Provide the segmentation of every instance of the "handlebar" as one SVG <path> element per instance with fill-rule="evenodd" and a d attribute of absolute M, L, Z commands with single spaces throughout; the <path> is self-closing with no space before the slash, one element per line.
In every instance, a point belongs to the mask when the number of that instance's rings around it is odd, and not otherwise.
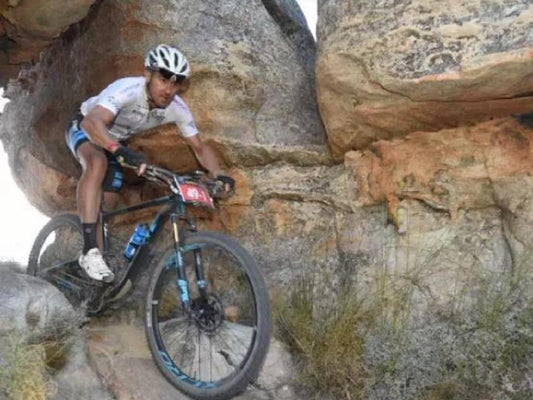
<path fill-rule="evenodd" d="M 224 184 L 221 182 L 207 176 L 204 171 L 197 170 L 189 174 L 180 175 L 175 172 L 155 165 L 145 164 L 145 169 L 142 175 L 148 180 L 160 185 L 169 187 L 175 194 L 179 194 L 178 184 L 191 183 L 199 184 L 204 187 L 212 198 L 224 198 Z"/>

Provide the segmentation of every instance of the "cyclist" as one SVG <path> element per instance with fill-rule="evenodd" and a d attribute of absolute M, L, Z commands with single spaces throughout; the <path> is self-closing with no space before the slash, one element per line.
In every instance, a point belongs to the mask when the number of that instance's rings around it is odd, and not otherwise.
<path fill-rule="evenodd" d="M 212 149 L 200 139 L 193 117 L 188 107 L 178 94 L 188 82 L 190 67 L 186 58 L 177 48 L 162 44 L 148 51 L 145 58 L 145 69 L 144 76 L 119 79 L 112 83 L 99 94 L 83 102 L 77 115 L 67 128 L 66 137 L 67 145 L 82 166 L 82 174 L 78 183 L 77 194 L 78 211 L 82 222 L 84 245 L 79 261 L 80 265 L 92 279 L 110 282 L 114 280 L 114 275 L 107 265 L 98 247 L 97 240 L 97 221 L 102 193 L 104 197 L 104 203 L 108 205 L 117 203 L 118 193 L 122 186 L 123 174 L 121 164 L 137 167 L 140 176 L 144 171 L 145 161 L 143 155 L 126 147 L 124 141 L 151 128 L 170 123 L 175 123 L 201 165 L 208 170 L 211 175 L 222 183 L 226 192 L 232 193 L 236 181 L 223 173 Z"/>

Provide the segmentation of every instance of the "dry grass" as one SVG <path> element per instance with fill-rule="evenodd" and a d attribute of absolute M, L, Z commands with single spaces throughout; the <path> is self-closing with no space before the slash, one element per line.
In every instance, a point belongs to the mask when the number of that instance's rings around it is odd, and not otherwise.
<path fill-rule="evenodd" d="M 518 267 L 511 273 L 491 273 L 469 266 L 471 275 L 448 304 L 420 309 L 414 300 L 414 294 L 424 286 L 424 265 L 400 273 L 381 271 L 367 294 L 357 290 L 352 283 L 358 280 L 358 275 L 340 277 L 342 285 L 333 302 L 324 302 L 325 293 L 316 290 L 316 279 L 309 275 L 292 280 L 292 289 L 281 292 L 274 298 L 273 307 L 277 336 L 288 345 L 299 366 L 299 384 L 308 391 L 309 397 L 362 400 L 527 400 L 533 391 L 533 288 L 531 272 L 525 273 L 517 280 Z M 317 313 L 317 304 L 322 302 L 326 309 Z"/>
<path fill-rule="evenodd" d="M 0 386 L 8 400 L 45 400 L 47 395 L 46 361 L 44 348 L 42 344 L 29 345 L 18 342 L 14 339 L 12 339 L 3 355 L 7 366 L 0 371 Z"/>
<path fill-rule="evenodd" d="M 48 321 L 49 329 L 39 330 L 33 337 L 28 337 L 26 332 L 3 332 L 0 344 L 0 398 L 8 400 L 45 400 L 51 390 L 50 383 L 50 375 L 63 366 L 68 355 L 73 334 L 86 319 L 85 314 L 81 311 L 58 316 L 53 320 Z M 16 272 L 22 272 L 24 268 L 17 263 L 11 262 L 0 262 L 0 269 L 8 270 Z M 33 326 L 40 320 L 40 316 L 27 312 L 26 321 L 28 325 Z"/>
<path fill-rule="evenodd" d="M 0 392 L 7 400 L 45 400 L 50 390 L 50 374 L 60 369 L 64 364 L 70 348 L 70 336 L 60 335 L 54 340 L 43 340 L 36 343 L 29 343 L 21 339 L 22 335 L 13 332 L 6 342 L 2 354 L 4 366 L 0 371 Z"/>
<path fill-rule="evenodd" d="M 295 355 L 301 370 L 300 381 L 303 385 L 340 398 L 357 399 L 349 394 L 356 388 L 362 387 L 366 373 L 362 367 L 363 347 L 363 338 L 360 331 L 356 327 L 365 325 L 373 318 L 365 311 L 360 302 L 353 298 L 346 298 L 344 294 L 339 295 L 339 308 L 331 311 L 325 319 L 321 309 L 318 313 L 314 308 L 313 293 L 316 293 L 314 282 L 303 277 L 288 295 L 281 295 L 274 296 L 273 306 L 276 323 L 276 334 L 288 345 L 291 352 Z"/>

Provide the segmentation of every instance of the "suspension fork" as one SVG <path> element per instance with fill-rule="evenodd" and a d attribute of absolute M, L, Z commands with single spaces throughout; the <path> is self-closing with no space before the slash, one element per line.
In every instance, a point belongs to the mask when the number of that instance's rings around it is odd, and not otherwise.
<path fill-rule="evenodd" d="M 185 310 L 190 311 L 190 294 L 187 277 L 182 254 L 180 247 L 181 243 L 184 238 L 180 238 L 179 216 L 175 213 L 171 213 L 170 218 L 174 241 L 173 240 L 174 252 L 174 258 L 176 262 L 177 270 L 177 283 L 182 304 Z"/>
<path fill-rule="evenodd" d="M 195 264 L 195 269 L 198 287 L 200 294 L 203 299 L 207 300 L 207 283 L 205 279 L 202 258 L 200 249 L 193 249 Z"/>
<path fill-rule="evenodd" d="M 193 249 L 195 268 L 196 279 L 197 285 L 201 298 L 207 301 L 207 282 L 205 278 L 202 257 L 201 249 L 197 248 Z M 184 216 L 183 218 L 185 219 L 189 227 L 195 232 L 197 231 L 196 224 L 194 218 Z"/>
<path fill-rule="evenodd" d="M 179 219 L 187 219 L 187 222 L 193 230 L 197 230 L 194 222 L 178 214 L 172 213 L 170 217 L 174 240 L 173 244 L 174 248 L 174 258 L 176 261 L 178 278 L 177 279 L 177 283 L 179 290 L 180 298 L 185 309 L 188 311 L 190 310 L 190 290 L 187 279 L 185 266 L 183 260 L 182 250 L 185 239 L 182 231 L 180 233 Z M 195 272 L 197 285 L 201 298 L 207 300 L 207 281 L 205 280 L 201 249 L 195 248 L 193 252 L 195 268 Z"/>

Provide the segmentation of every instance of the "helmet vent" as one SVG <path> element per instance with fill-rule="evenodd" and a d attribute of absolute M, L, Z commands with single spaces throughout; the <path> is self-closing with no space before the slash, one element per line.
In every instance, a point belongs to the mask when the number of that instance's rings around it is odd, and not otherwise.
<path fill-rule="evenodd" d="M 145 66 L 153 70 L 163 69 L 169 71 L 171 74 L 183 76 L 185 79 L 189 77 L 190 71 L 190 66 L 185 56 L 177 49 L 167 45 L 161 44 L 148 52 L 145 59 Z"/>
<path fill-rule="evenodd" d="M 159 55 L 161 59 L 167 68 L 171 68 L 170 67 L 169 61 L 168 61 L 166 56 L 162 50 L 159 50 Z"/>

